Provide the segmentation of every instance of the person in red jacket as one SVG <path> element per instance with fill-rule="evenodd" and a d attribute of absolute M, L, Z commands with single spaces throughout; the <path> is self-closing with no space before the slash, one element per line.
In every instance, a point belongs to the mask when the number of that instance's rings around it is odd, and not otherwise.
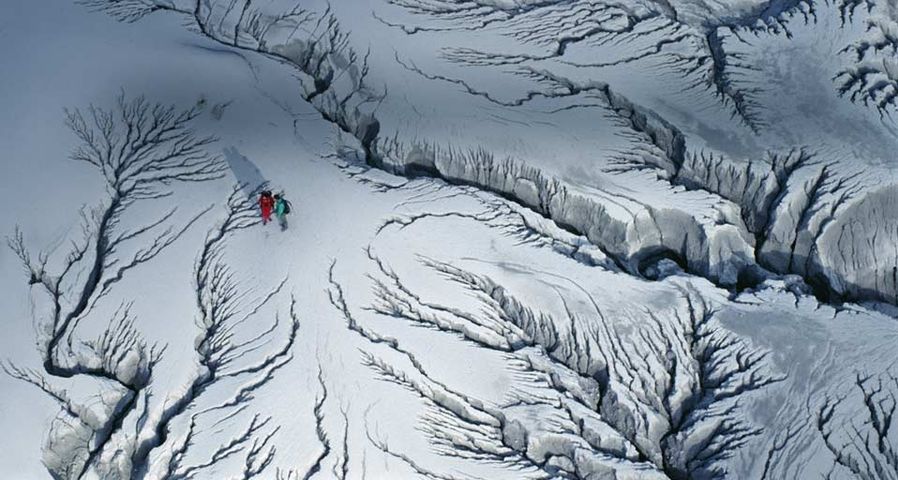
<path fill-rule="evenodd" d="M 274 205 L 274 200 L 270 191 L 266 190 L 262 191 L 259 200 L 259 204 L 261 211 L 262 217 L 262 221 L 263 225 L 267 224 L 271 220 L 271 216 Z"/>

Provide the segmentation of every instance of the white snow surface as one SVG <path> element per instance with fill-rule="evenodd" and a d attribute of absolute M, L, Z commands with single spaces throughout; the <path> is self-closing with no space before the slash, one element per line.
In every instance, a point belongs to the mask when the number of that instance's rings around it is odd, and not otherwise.
<path fill-rule="evenodd" d="M 11 246 L 0 250 L 0 363 L 0 479 L 50 478 L 629 479 L 898 479 L 898 275 L 896 160 L 898 93 L 894 2 L 727 1 L 363 0 L 294 3 L 289 1 L 15 0 L 0 3 L 0 202 L 0 230 Z M 108 258 L 109 291 L 90 295 L 89 306 L 64 330 L 50 369 L 45 354 L 54 304 L 40 282 L 52 282 L 82 238 L 84 208 L 107 206 L 116 193 L 99 170 L 77 158 L 82 139 L 65 122 L 67 112 L 118 111 L 117 97 L 198 112 L 189 124 L 222 173 L 207 181 L 157 181 L 166 195 L 125 204 L 109 237 L 127 239 Z M 235 349 L 209 385 L 202 340 L 215 298 L 197 280 L 204 246 L 228 215 L 228 200 L 253 202 L 262 182 L 291 199 L 289 227 L 254 225 L 228 233 L 211 264 L 230 268 L 236 312 L 216 345 Z M 92 339 L 113 334 L 125 309 L 140 340 L 123 344 L 108 367 Z M 115 270 L 171 232 L 173 243 L 116 278 Z M 330 78 L 301 59 L 321 48 Z M 18 231 L 33 263 L 31 272 L 14 252 Z M 75 286 L 91 279 L 86 261 L 69 276 Z M 259 41 L 254 28 L 290 12 Z M 337 53 L 312 44 L 330 37 L 345 47 Z M 64 292 L 60 309 L 77 309 L 74 292 Z M 150 345 L 163 353 L 148 375 Z"/>

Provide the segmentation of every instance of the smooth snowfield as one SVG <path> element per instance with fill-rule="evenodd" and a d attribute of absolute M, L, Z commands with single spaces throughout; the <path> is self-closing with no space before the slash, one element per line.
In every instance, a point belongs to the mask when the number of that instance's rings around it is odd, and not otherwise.
<path fill-rule="evenodd" d="M 869 17 L 886 30 L 894 14 L 879 6 L 820 5 L 801 2 L 668 3 L 573 2 L 400 0 L 305 5 L 282 2 L 53 2 L 10 1 L 0 6 L 2 53 L 0 128 L 2 231 L 9 244 L 0 254 L 4 336 L 0 342 L 0 477 L 16 479 L 69 478 L 603 479 L 824 478 L 898 479 L 898 402 L 894 192 L 891 169 L 894 126 L 884 85 L 856 84 L 839 97 L 839 71 L 854 68 L 850 56 L 797 73 L 800 66 L 876 34 L 862 25 Z M 265 183 L 293 203 L 288 229 L 258 225 L 256 187 Z M 712 69 L 683 73 L 653 54 L 608 65 L 577 66 L 649 51 L 655 42 Z M 850 101 L 851 88 L 872 92 L 881 107 Z M 775 87 L 756 92 L 745 85 L 776 77 Z M 737 58 L 755 78 L 736 81 Z M 740 30 L 753 41 L 740 43 L 726 32 Z M 857 61 L 872 63 L 884 45 Z M 706 73 L 711 83 L 688 87 Z"/>

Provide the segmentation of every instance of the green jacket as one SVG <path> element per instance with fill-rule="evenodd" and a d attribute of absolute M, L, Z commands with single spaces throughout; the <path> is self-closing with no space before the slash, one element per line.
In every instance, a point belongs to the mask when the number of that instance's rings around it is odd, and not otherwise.
<path fill-rule="evenodd" d="M 284 216 L 286 213 L 286 200 L 282 198 L 276 200 L 275 207 L 275 214 L 278 216 Z"/>

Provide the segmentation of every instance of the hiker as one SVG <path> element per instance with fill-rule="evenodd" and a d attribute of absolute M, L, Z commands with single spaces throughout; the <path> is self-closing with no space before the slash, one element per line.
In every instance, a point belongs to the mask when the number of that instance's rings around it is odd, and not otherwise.
<path fill-rule="evenodd" d="M 271 219 L 271 214 L 274 207 L 275 202 L 270 191 L 265 190 L 260 193 L 259 205 L 261 210 L 262 220 L 263 225 L 267 224 Z"/>
<path fill-rule="evenodd" d="M 279 193 L 274 195 L 275 203 L 275 213 L 282 231 L 287 230 L 287 224 L 286 215 L 291 213 L 290 202 L 284 198 L 283 193 Z"/>

